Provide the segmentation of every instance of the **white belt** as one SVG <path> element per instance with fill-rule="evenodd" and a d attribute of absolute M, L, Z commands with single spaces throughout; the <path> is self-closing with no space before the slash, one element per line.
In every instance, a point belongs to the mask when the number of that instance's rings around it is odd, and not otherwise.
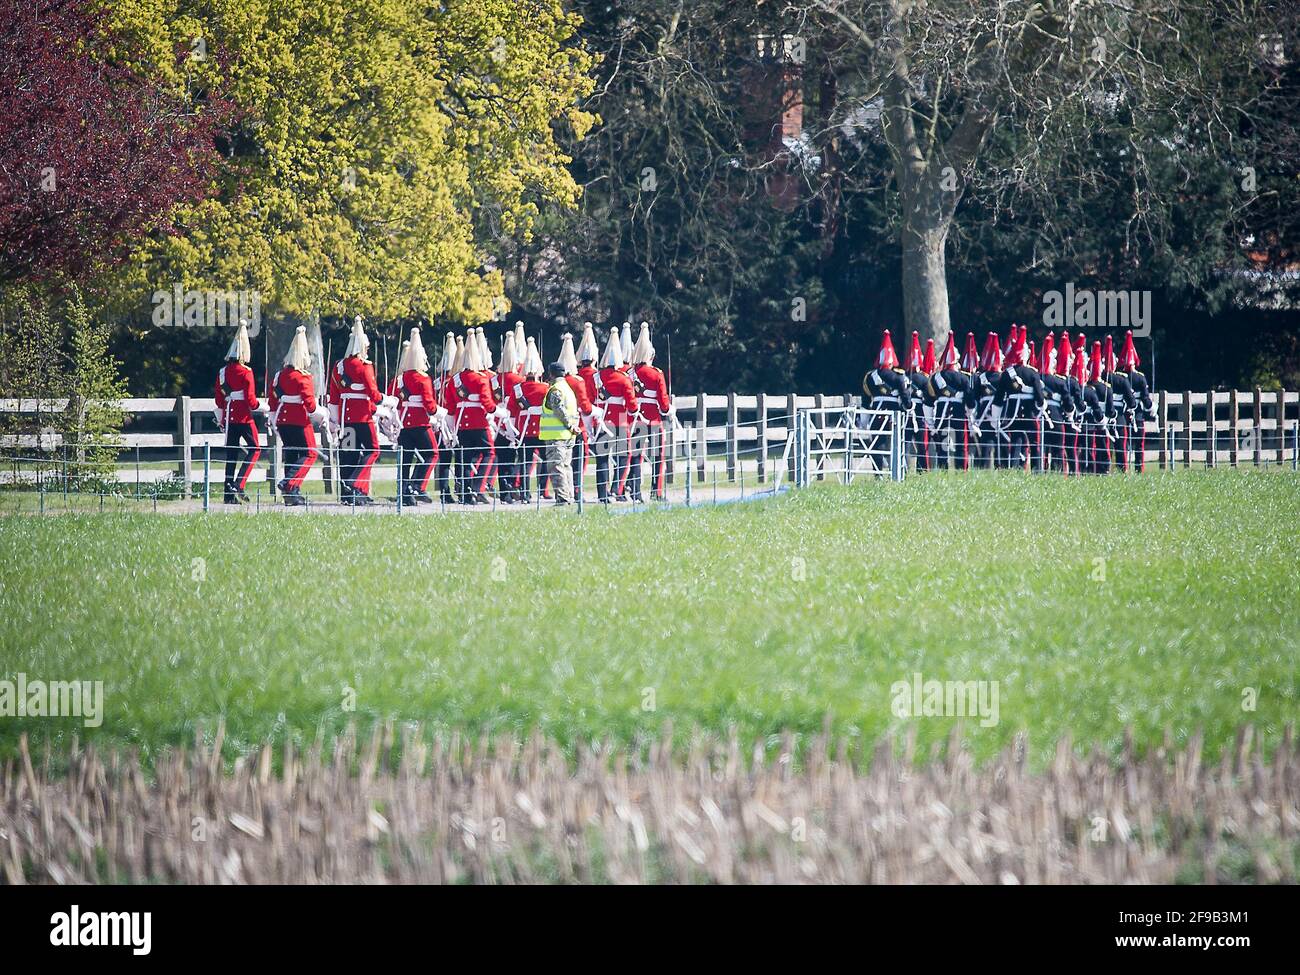
<path fill-rule="evenodd" d="M 1017 400 L 1030 400 L 1034 399 L 1034 393 L 1014 393 L 1010 394 L 1009 398 Z"/>
<path fill-rule="evenodd" d="M 370 397 L 364 393 L 344 392 L 339 395 L 341 400 L 355 399 L 364 400 L 369 400 Z"/>
<path fill-rule="evenodd" d="M 302 398 L 301 395 L 295 394 L 287 394 L 279 397 L 279 402 L 282 404 L 297 404 L 302 402 Z"/>
<path fill-rule="evenodd" d="M 531 406 L 525 410 L 521 411 L 522 415 L 539 416 L 542 414 L 542 406 Z"/>
<path fill-rule="evenodd" d="M 245 400 L 245 391 L 241 390 L 233 391 L 226 395 L 227 402 L 234 401 Z"/>
<path fill-rule="evenodd" d="M 410 397 L 405 401 L 405 405 L 409 407 L 419 407 L 423 408 L 423 399 L 422 395 L 415 395 Z"/>
<path fill-rule="evenodd" d="M 620 396 L 616 396 L 614 397 L 609 397 L 604 401 L 609 405 L 625 405 L 625 398 Z"/>
<path fill-rule="evenodd" d="M 658 401 L 657 396 L 652 396 L 648 397 L 638 397 L 638 404 L 643 407 L 651 405 L 658 406 Z"/>
<path fill-rule="evenodd" d="M 896 404 L 900 402 L 899 397 L 890 395 L 888 396 L 879 396 L 873 397 L 873 403 L 880 402 L 888 402 Z"/>

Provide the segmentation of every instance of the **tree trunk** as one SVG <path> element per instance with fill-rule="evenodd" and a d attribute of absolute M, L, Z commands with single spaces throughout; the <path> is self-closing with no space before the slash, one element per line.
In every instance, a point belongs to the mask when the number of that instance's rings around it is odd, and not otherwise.
<path fill-rule="evenodd" d="M 946 278 L 945 249 L 948 222 L 944 221 L 938 226 L 930 225 L 921 227 L 905 224 L 902 234 L 902 277 L 905 327 L 920 333 L 922 340 L 933 338 L 937 347 L 943 347 L 950 330 L 950 319 Z"/>

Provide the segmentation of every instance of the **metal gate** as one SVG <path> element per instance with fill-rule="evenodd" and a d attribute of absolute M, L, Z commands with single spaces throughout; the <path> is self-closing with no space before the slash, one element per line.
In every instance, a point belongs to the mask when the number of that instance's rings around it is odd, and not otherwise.
<path fill-rule="evenodd" d="M 787 452 L 793 451 L 792 463 L 780 465 L 791 469 L 793 487 L 806 487 L 814 480 L 837 477 L 846 485 L 860 475 L 886 476 L 895 481 L 903 481 L 906 471 L 903 436 L 903 414 L 892 411 L 866 409 L 855 406 L 799 409 L 795 416 L 794 435 L 787 443 Z"/>

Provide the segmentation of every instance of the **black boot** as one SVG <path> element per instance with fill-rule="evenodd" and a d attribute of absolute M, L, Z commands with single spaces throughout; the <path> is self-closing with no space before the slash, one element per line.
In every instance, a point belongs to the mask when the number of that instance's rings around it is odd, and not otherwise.
<path fill-rule="evenodd" d="M 223 503 L 230 505 L 239 505 L 241 502 L 240 497 L 240 493 L 235 485 L 232 481 L 226 481 L 224 485 Z"/>

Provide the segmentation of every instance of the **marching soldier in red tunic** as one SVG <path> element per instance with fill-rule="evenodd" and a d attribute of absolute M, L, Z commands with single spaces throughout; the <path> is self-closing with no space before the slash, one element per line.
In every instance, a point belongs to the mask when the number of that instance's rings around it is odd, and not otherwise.
<path fill-rule="evenodd" d="M 523 503 L 531 503 L 530 481 L 536 476 L 538 490 L 542 497 L 550 498 L 550 481 L 545 472 L 545 446 L 539 436 L 543 402 L 550 385 L 542 380 L 545 370 L 533 338 L 527 338 L 522 369 L 524 378 L 512 387 L 511 396 L 518 415 L 518 428 L 522 444 L 520 464 L 521 492 Z"/>
<path fill-rule="evenodd" d="M 250 367 L 251 351 L 246 321 L 242 320 L 226 355 L 226 363 L 219 372 L 215 383 L 216 419 L 224 433 L 227 458 L 224 487 L 224 504 L 248 503 L 249 499 L 245 491 L 248 478 L 260 455 L 260 442 L 252 414 L 261 407 L 256 395 L 254 377 Z"/>
<path fill-rule="evenodd" d="M 514 331 L 507 331 L 503 336 L 502 349 L 496 371 L 492 378 L 492 390 L 495 398 L 507 407 L 507 417 L 499 423 L 494 445 L 496 460 L 497 495 L 503 503 L 523 502 L 524 488 L 522 467 L 524 455 L 519 425 L 519 412 L 513 391 L 524 378 L 520 371 L 522 364 L 522 356 L 517 345 Z"/>
<path fill-rule="evenodd" d="M 612 327 L 599 371 L 594 376 L 596 403 L 603 413 L 598 423 L 594 446 L 597 463 L 597 480 L 598 500 L 608 505 L 615 497 L 625 501 L 631 426 L 638 413 L 636 394 L 632 381 L 622 369 L 624 364 L 618 329 Z"/>
<path fill-rule="evenodd" d="M 486 494 L 492 460 L 491 419 L 497 408 L 497 402 L 492 393 L 490 380 L 484 375 L 484 365 L 481 359 L 481 347 L 472 331 L 465 341 L 459 371 L 451 377 L 446 405 L 455 421 L 458 441 L 456 481 L 460 502 L 468 504 L 489 503 Z"/>
<path fill-rule="evenodd" d="M 313 423 L 319 424 L 325 420 L 325 408 L 317 402 L 310 367 L 310 354 L 305 327 L 298 326 L 281 368 L 273 378 L 269 399 L 273 422 L 283 448 L 285 476 L 277 485 L 286 506 L 303 506 L 308 503 L 301 493 L 301 486 L 317 456 L 317 446 Z"/>
<path fill-rule="evenodd" d="M 631 487 L 634 500 L 642 503 L 642 465 L 648 454 L 651 464 L 653 498 L 664 500 L 668 445 L 667 435 L 674 419 L 665 374 L 653 364 L 655 350 L 651 342 L 648 323 L 642 321 L 639 335 L 631 356 L 634 382 L 637 390 L 640 415 L 633 428 L 631 443 Z"/>
<path fill-rule="evenodd" d="M 574 394 L 581 420 L 577 441 L 574 446 L 572 461 L 574 496 L 575 501 L 582 497 L 583 483 L 593 410 L 586 380 L 578 372 L 578 364 L 571 333 L 563 333 L 561 351 L 558 360 L 565 368 L 565 380 Z"/>
<path fill-rule="evenodd" d="M 907 443 L 915 460 L 916 471 L 929 470 L 929 432 L 925 422 L 923 396 L 918 392 L 925 388 L 929 377 L 923 367 L 923 359 L 919 332 L 913 331 L 906 369 L 910 387 L 919 393 L 912 400 L 912 406 L 908 418 L 909 433 L 907 439 Z"/>
<path fill-rule="evenodd" d="M 396 442 L 403 452 L 400 485 L 405 503 L 432 504 L 432 499 L 426 490 L 439 458 L 439 447 L 432 425 L 448 413 L 439 405 L 419 329 L 412 327 L 408 343 L 404 343 L 402 358 L 398 365 L 398 372 L 389 391 L 399 402 L 397 419 L 400 427 Z"/>
<path fill-rule="evenodd" d="M 349 505 L 371 505 L 370 488 L 372 468 L 379 452 L 379 438 L 374 416 L 379 409 L 391 409 L 396 406 L 396 399 L 381 392 L 377 386 L 373 365 L 368 358 L 369 340 L 363 329 L 361 317 L 356 316 L 344 358 L 331 369 L 329 387 L 329 407 L 331 424 L 337 427 L 340 447 L 341 503 Z"/>
<path fill-rule="evenodd" d="M 1139 369 L 1140 363 L 1134 344 L 1132 331 L 1127 331 L 1119 362 L 1119 371 L 1127 376 L 1132 396 L 1137 407 L 1133 417 L 1134 434 L 1130 441 L 1133 454 L 1133 463 L 1139 473 L 1144 472 L 1146 447 L 1146 424 L 1148 420 L 1156 420 L 1157 415 L 1148 380 Z M 1123 466 L 1128 470 L 1128 459 L 1126 455 Z M 1126 443 L 1126 454 L 1130 446 Z"/>

